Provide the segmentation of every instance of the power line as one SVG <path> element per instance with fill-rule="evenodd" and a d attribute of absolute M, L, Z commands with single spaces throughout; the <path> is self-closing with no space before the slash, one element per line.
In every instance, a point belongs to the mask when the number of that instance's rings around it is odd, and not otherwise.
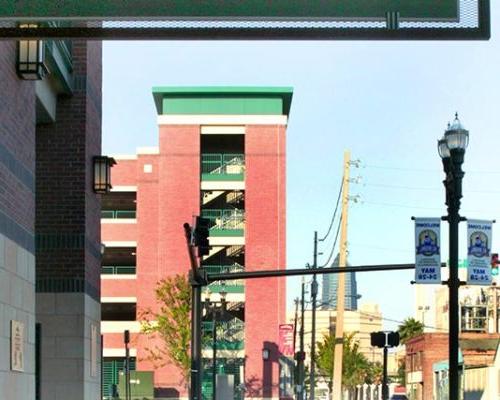
<path fill-rule="evenodd" d="M 367 204 L 386 207 L 404 208 L 409 209 L 420 209 L 424 210 L 443 211 L 444 207 L 442 208 L 431 207 L 427 207 L 408 205 L 403 204 L 378 202 L 364 201 L 363 204 Z M 469 213 L 481 213 L 481 211 L 475 210 L 463 210 L 464 212 Z"/>
<path fill-rule="evenodd" d="M 412 209 L 423 209 L 428 210 L 443 211 L 443 208 L 430 207 L 414 206 L 407 205 L 401 204 L 392 203 L 374 202 L 366 201 L 363 203 L 373 205 L 389 207 L 405 208 Z"/>
<path fill-rule="evenodd" d="M 375 183 L 364 183 L 363 186 L 378 187 L 389 189 L 413 190 L 422 191 L 442 191 L 442 188 L 422 187 L 415 187 L 409 186 L 395 185 Z M 469 193 L 474 193 L 495 194 L 500 194 L 500 191 L 477 190 L 471 190 L 465 189 L 462 191 Z"/>
<path fill-rule="evenodd" d="M 335 251 L 336 246 L 340 230 L 342 221 L 342 218 L 340 218 L 339 221 L 333 244 L 329 255 L 327 261 L 323 264 L 318 267 L 321 268 L 322 268 L 328 265 L 330 262 L 332 258 Z"/>
<path fill-rule="evenodd" d="M 362 315 L 369 317 L 375 318 L 379 318 L 384 321 L 392 322 L 400 324 L 400 325 L 405 323 L 405 321 L 404 320 L 400 320 L 388 317 L 384 317 L 380 315 L 368 313 L 369 312 L 365 312 L 358 310 L 351 310 L 352 312 L 356 312 Z M 434 326 L 426 325 L 422 325 L 423 328 L 433 329 L 439 331 L 447 332 L 449 330 L 446 328 L 439 328 Z M 306 332 L 304 333 L 309 334 L 313 331 L 308 331 L 310 332 Z M 337 311 L 335 310 L 324 310 L 327 311 Z M 309 311 L 311 310 L 306 310 Z"/>
<path fill-rule="evenodd" d="M 435 173 L 442 173 L 442 171 L 438 169 L 424 169 L 410 168 L 402 167 L 386 166 L 366 164 L 365 163 L 364 168 L 369 168 L 387 170 L 401 171 L 412 172 Z M 496 175 L 500 174 L 500 171 L 492 171 L 482 170 L 484 171 L 476 170 L 467 170 L 466 173 L 479 174 L 491 174 Z"/>
<path fill-rule="evenodd" d="M 337 212 L 341 197 L 343 187 L 343 183 L 344 179 L 343 176 L 340 185 L 337 199 L 333 215 L 331 219 L 329 227 L 327 232 L 324 237 L 319 239 L 319 241 L 323 242 L 329 235 L 333 226 L 334 221 L 336 217 Z"/>
<path fill-rule="evenodd" d="M 368 245 L 361 243 L 357 243 L 349 242 L 350 247 L 351 246 L 364 248 L 371 249 L 387 251 L 405 253 L 410 254 L 414 254 L 414 250 L 407 250 L 400 248 L 393 248 L 376 246 Z"/>

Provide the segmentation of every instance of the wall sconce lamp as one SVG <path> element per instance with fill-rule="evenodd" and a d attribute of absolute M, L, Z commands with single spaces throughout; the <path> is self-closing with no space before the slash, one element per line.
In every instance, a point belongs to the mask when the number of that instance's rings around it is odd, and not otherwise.
<path fill-rule="evenodd" d="M 109 192 L 112 187 L 111 184 L 111 167 L 117 163 L 114 158 L 106 156 L 95 156 L 93 159 L 94 174 L 93 187 L 94 192 L 100 194 L 104 194 Z"/>
<path fill-rule="evenodd" d="M 45 64 L 45 55 L 44 44 L 42 40 L 32 39 L 18 41 L 16 68 L 17 74 L 22 80 L 41 80 L 46 74 L 48 70 Z M 38 24 L 22 24 L 18 27 L 30 29 L 38 27 Z"/>

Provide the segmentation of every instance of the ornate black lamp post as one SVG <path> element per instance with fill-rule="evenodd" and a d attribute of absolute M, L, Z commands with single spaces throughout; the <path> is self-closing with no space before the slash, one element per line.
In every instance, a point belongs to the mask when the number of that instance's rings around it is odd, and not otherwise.
<path fill-rule="evenodd" d="M 443 181 L 446 191 L 446 202 L 448 214 L 444 219 L 449 222 L 449 277 L 448 281 L 449 291 L 449 400 L 460 400 L 459 365 L 458 361 L 459 353 L 459 290 L 460 282 L 458 274 L 458 233 L 459 222 L 464 219 L 459 215 L 460 203 L 462 196 L 462 181 L 464 174 L 462 167 L 465 151 L 468 145 L 469 137 L 468 131 L 463 128 L 456 113 L 454 122 L 448 126 L 443 138 L 438 141 L 438 150 L 443 162 L 443 168 L 447 178 Z"/>
<path fill-rule="evenodd" d="M 212 314 L 212 321 L 213 325 L 212 334 L 212 348 L 213 352 L 212 359 L 212 378 L 213 396 L 213 400 L 216 400 L 216 379 L 217 371 L 216 367 L 217 355 L 217 333 L 216 329 L 217 315 L 218 313 L 222 317 L 226 310 L 226 297 L 227 293 L 224 287 L 219 291 L 220 299 L 220 303 L 210 301 L 210 297 L 211 293 L 208 289 L 205 293 L 205 304 L 207 316 L 210 311 Z"/>

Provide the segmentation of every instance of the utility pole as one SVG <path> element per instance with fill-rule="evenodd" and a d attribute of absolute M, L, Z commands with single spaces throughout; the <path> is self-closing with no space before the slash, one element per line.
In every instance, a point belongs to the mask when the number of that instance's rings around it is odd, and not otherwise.
<path fill-rule="evenodd" d="M 304 350 L 304 317 L 305 289 L 305 285 L 304 278 L 302 278 L 301 291 L 301 324 L 299 336 L 299 343 L 300 349 L 297 355 L 297 368 L 298 372 L 297 395 L 297 400 L 304 400 L 304 379 L 305 375 L 304 366 L 305 355 Z"/>
<path fill-rule="evenodd" d="M 332 400 L 342 400 L 342 380 L 343 346 L 345 294 L 345 274 L 339 274 L 337 282 L 337 298 L 334 357 L 333 380 Z M 342 190 L 342 205 L 341 222 L 340 243 L 339 268 L 346 268 L 347 260 L 347 238 L 348 216 L 349 189 L 350 157 L 350 151 L 344 151 L 344 164 Z"/>
<path fill-rule="evenodd" d="M 299 300 L 300 299 L 296 298 L 294 300 L 295 307 L 294 322 L 293 341 L 293 346 L 295 352 L 296 350 L 296 338 L 297 334 L 298 316 L 298 312 Z"/>
<path fill-rule="evenodd" d="M 316 272 L 313 276 L 313 280 L 311 284 L 312 317 L 311 347 L 310 356 L 310 393 L 309 400 L 315 400 L 315 354 L 316 332 L 316 314 L 317 298 L 318 288 L 317 277 Z M 317 267 L 318 243 L 318 235 L 316 230 L 314 233 L 313 260 L 313 265 L 312 267 L 315 272 Z"/>

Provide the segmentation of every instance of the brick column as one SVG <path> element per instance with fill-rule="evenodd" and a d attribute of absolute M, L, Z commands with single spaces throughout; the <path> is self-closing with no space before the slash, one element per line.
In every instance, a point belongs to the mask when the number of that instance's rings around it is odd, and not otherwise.
<path fill-rule="evenodd" d="M 37 198 L 36 202 L 37 260 L 36 283 L 37 319 L 42 325 L 42 373 L 41 380 L 42 400 L 70 399 L 75 400 L 96 400 L 100 396 L 100 199 L 92 191 L 92 157 L 101 153 L 101 42 L 73 41 L 74 92 L 72 96 L 58 98 L 56 123 L 38 126 L 36 136 L 36 184 Z"/>
<path fill-rule="evenodd" d="M 285 225 L 286 206 L 285 177 L 285 127 L 277 124 L 272 126 L 247 126 L 245 137 L 246 186 L 245 193 L 245 267 L 247 271 L 284 269 L 286 264 L 285 255 Z M 251 398 L 278 398 L 279 368 L 278 335 L 279 323 L 286 323 L 285 308 L 286 295 L 284 279 L 273 278 L 264 280 L 258 279 L 247 280 L 245 284 L 245 352 L 246 356 L 245 371 L 245 380 L 248 391 L 247 396 Z M 265 362 L 262 359 L 262 349 L 265 347 L 270 350 L 270 360 Z"/>
<path fill-rule="evenodd" d="M 142 218 L 139 231 L 138 254 L 139 270 L 148 272 L 142 272 L 141 279 L 142 288 L 138 292 L 138 305 L 143 306 L 157 307 L 154 291 L 156 284 L 160 279 L 177 274 L 188 274 L 190 263 L 186 248 L 183 226 L 185 222 L 191 223 L 194 216 L 200 213 L 200 128 L 196 125 L 161 125 L 159 129 L 159 146 L 160 152 L 157 164 L 153 164 L 153 175 L 157 167 L 157 185 L 139 181 L 138 195 L 143 203 L 138 203 L 139 218 Z M 155 387 L 159 388 L 159 395 L 163 397 L 174 397 L 187 398 L 187 383 L 182 381 L 180 372 L 173 365 L 169 364 L 155 370 Z M 139 368 L 144 369 L 152 369 L 152 364 L 146 361 L 139 361 Z M 144 358 L 146 354 L 144 346 L 138 345 L 138 359 Z M 152 194 L 156 194 L 156 198 L 145 199 Z M 158 231 L 146 232 L 156 227 Z M 146 156 L 141 156 L 138 160 L 143 160 Z M 149 255 L 154 249 L 158 252 Z M 156 269 L 152 265 L 156 262 Z M 138 173 L 143 174 L 140 168 Z"/>

